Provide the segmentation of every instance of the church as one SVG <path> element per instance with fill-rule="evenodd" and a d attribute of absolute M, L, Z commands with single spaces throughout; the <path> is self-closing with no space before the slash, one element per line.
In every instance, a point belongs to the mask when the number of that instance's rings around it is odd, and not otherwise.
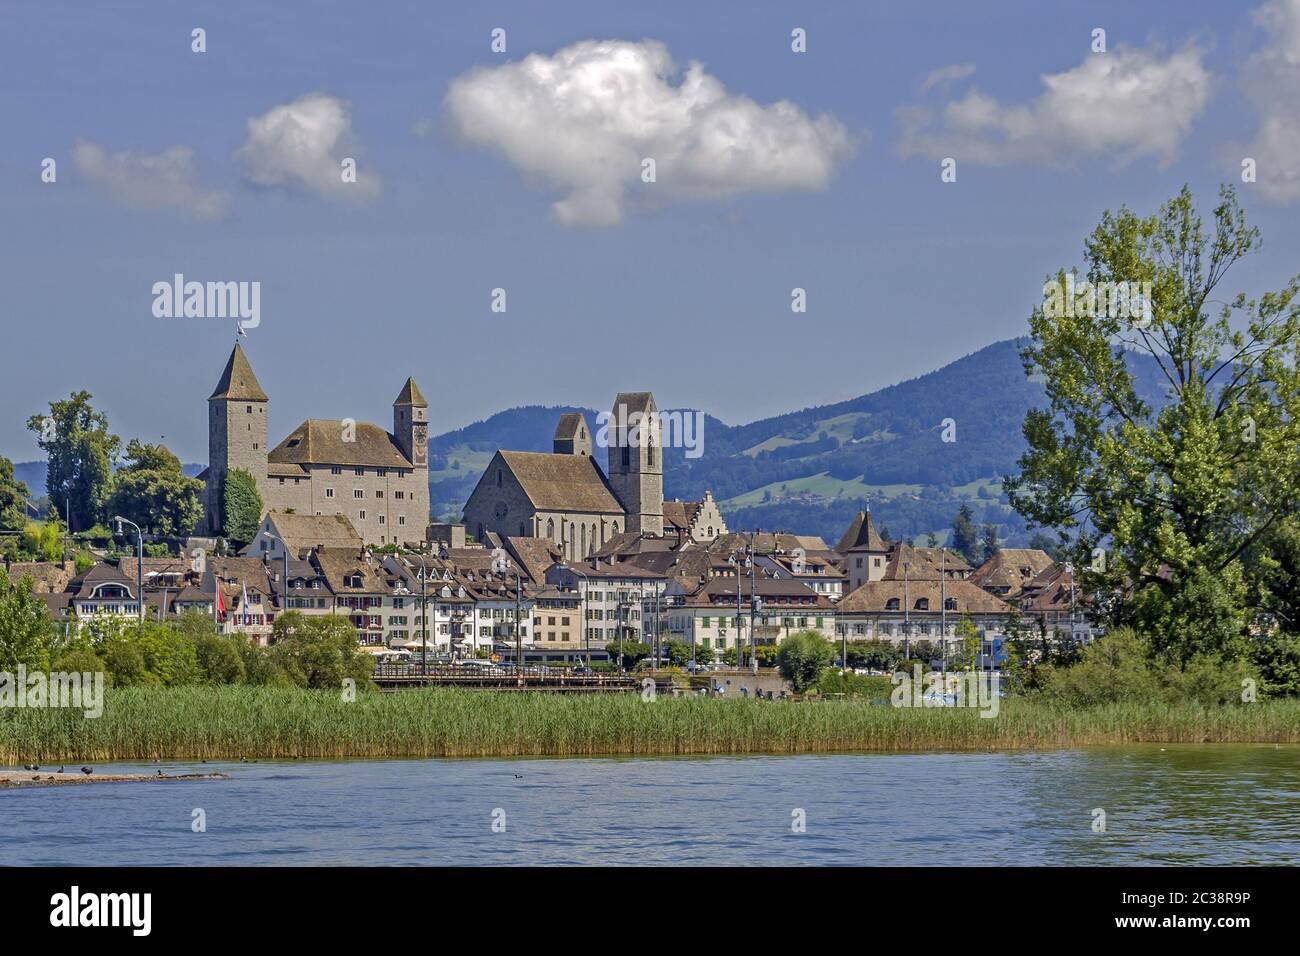
<path fill-rule="evenodd" d="M 202 533 L 220 537 L 223 527 L 222 503 L 225 478 L 231 470 L 241 469 L 253 475 L 266 512 L 346 516 L 367 546 L 423 542 L 429 514 L 428 459 L 428 404 L 410 377 L 393 403 L 393 432 L 374 424 L 345 420 L 307 419 L 272 449 L 268 445 L 268 397 L 260 385 L 241 346 L 237 342 L 208 402 L 209 466 L 199 477 L 204 483 Z"/>
<path fill-rule="evenodd" d="M 562 415 L 555 431 L 552 452 L 497 451 L 464 507 L 465 528 L 481 543 L 489 533 L 503 537 L 534 537 L 553 542 L 568 561 L 582 560 L 622 533 L 661 535 L 665 532 L 661 440 L 659 418 L 653 395 L 649 392 L 619 393 L 608 430 L 607 469 L 604 473 L 593 458 L 593 436 L 584 416 L 577 412 Z M 640 431 L 613 427 L 634 414 L 641 421 Z"/>

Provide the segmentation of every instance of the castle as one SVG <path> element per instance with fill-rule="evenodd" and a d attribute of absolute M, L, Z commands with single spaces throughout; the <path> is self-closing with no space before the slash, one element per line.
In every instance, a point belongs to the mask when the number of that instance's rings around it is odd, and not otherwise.
<path fill-rule="evenodd" d="M 241 346 L 237 343 L 208 402 L 209 466 L 199 477 L 204 481 L 202 532 L 215 537 L 223 533 L 223 488 L 229 471 L 240 469 L 252 474 L 263 502 L 263 510 L 308 515 L 345 515 L 367 545 L 403 544 L 423 541 L 429 514 L 428 459 L 427 454 L 428 404 L 410 377 L 393 403 L 393 433 L 376 425 L 345 420 L 306 419 L 273 449 L 268 448 L 267 399 Z"/>

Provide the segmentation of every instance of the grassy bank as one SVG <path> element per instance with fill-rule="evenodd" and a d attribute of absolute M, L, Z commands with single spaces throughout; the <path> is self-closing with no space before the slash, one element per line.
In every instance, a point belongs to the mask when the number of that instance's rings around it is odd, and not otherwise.
<path fill-rule="evenodd" d="M 1075 709 L 1018 700 L 1004 701 L 998 718 L 980 718 L 975 711 L 944 709 L 897 709 L 856 701 L 800 703 L 684 698 L 643 702 L 638 695 L 592 697 L 443 690 L 363 695 L 351 704 L 330 692 L 239 687 L 160 689 L 129 688 L 107 691 L 103 717 L 85 720 L 77 710 L 0 710 L 0 764 L 33 762 L 187 759 L 491 756 L 535 755 L 793 753 L 1054 748 L 1135 742 L 1300 742 L 1300 701 L 1286 700 L 1220 708 L 1195 705 L 1114 705 Z"/>

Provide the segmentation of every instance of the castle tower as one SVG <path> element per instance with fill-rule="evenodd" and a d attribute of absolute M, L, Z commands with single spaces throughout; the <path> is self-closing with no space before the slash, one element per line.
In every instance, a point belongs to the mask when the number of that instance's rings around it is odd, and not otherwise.
<path fill-rule="evenodd" d="M 569 412 L 561 415 L 553 437 L 553 450 L 554 454 L 578 455 L 590 457 L 592 453 L 592 439 L 584 417 L 580 412 Z"/>
<path fill-rule="evenodd" d="M 393 405 L 393 433 L 403 453 L 417 469 L 427 470 L 428 405 L 413 379 L 409 377 Z"/>
<path fill-rule="evenodd" d="M 268 452 L 267 439 L 268 429 L 267 418 L 268 398 L 258 382 L 240 344 L 236 343 L 214 391 L 208 400 L 209 465 L 204 494 L 204 526 L 209 534 L 218 535 L 223 529 L 222 501 L 226 476 L 230 470 L 241 469 L 252 474 L 264 502 L 267 497 Z"/>
<path fill-rule="evenodd" d="M 626 513 L 626 531 L 648 533 L 663 535 L 662 443 L 656 406 L 651 392 L 618 393 L 608 426 L 608 477 L 615 494 Z"/>

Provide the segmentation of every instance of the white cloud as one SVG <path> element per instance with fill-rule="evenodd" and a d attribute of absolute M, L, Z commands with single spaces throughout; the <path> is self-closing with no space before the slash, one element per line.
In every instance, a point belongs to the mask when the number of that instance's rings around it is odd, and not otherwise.
<path fill-rule="evenodd" d="M 1300 0 L 1276 0 L 1255 10 L 1252 15 L 1256 23 L 1269 32 L 1269 42 L 1248 58 L 1242 72 L 1242 86 L 1259 112 L 1260 125 L 1252 141 L 1241 149 L 1235 163 L 1248 155 L 1257 162 L 1257 190 L 1269 201 L 1286 204 L 1300 200 Z"/>
<path fill-rule="evenodd" d="M 322 93 L 308 93 L 290 103 L 276 106 L 247 122 L 248 138 L 235 154 L 236 159 L 245 162 L 250 180 L 258 185 L 299 187 L 326 197 L 364 199 L 378 195 L 381 186 L 378 177 L 358 162 L 355 182 L 344 182 L 342 162 L 345 158 L 354 158 L 349 104 L 344 100 Z"/>
<path fill-rule="evenodd" d="M 746 96 L 731 94 L 697 62 L 691 62 L 680 75 L 665 44 L 648 40 L 638 42 L 589 40 L 576 43 L 549 55 L 535 54 L 503 66 L 474 69 L 453 80 L 443 103 L 453 129 L 470 143 L 498 151 L 520 171 L 568 194 L 551 207 L 556 218 L 563 224 L 610 225 L 623 220 L 629 187 L 650 191 L 654 197 L 677 200 L 709 200 L 750 192 L 821 189 L 828 185 L 839 163 L 853 148 L 844 126 L 831 115 L 810 116 L 788 100 L 762 106 Z M 642 160 L 655 159 L 656 183 L 642 186 Z"/>
<path fill-rule="evenodd" d="M 80 173 L 115 200 L 125 205 L 145 209 L 180 209 L 199 219 L 210 220 L 225 215 L 227 200 L 221 193 L 200 188 L 192 148 L 178 144 L 156 154 L 126 151 L 111 153 L 101 144 L 79 139 L 73 146 L 73 160 Z"/>
<path fill-rule="evenodd" d="M 936 87 L 944 86 L 950 83 L 964 79 L 974 74 L 976 70 L 975 64 L 954 64 L 931 71 L 919 87 L 919 92 L 923 94 Z"/>
<path fill-rule="evenodd" d="M 939 113 L 924 107 L 907 107 L 897 113 L 903 131 L 898 150 L 903 156 L 919 155 L 935 159 L 951 156 L 965 162 L 996 165 L 1023 162 L 1065 163 L 1082 156 L 1108 155 L 1122 164 L 1144 156 L 1155 157 L 1163 167 L 1173 162 L 1195 119 L 1203 113 L 1212 92 L 1213 78 L 1202 62 L 1204 52 L 1193 44 L 1165 57 L 1151 51 L 1120 47 L 1108 53 L 1089 53 L 1080 65 L 1065 72 L 1040 76 L 1044 91 L 1025 104 L 1004 104 L 974 88 L 949 103 Z"/>

